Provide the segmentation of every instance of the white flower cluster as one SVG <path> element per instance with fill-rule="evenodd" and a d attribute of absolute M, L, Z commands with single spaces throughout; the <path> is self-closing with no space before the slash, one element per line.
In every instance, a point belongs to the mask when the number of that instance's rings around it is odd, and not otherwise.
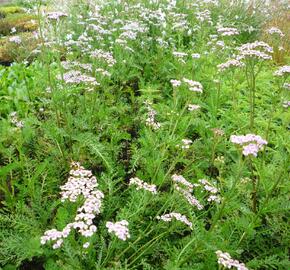
<path fill-rule="evenodd" d="M 212 202 L 213 201 L 217 203 L 220 203 L 221 201 L 221 199 L 219 195 L 217 195 L 219 191 L 216 187 L 213 186 L 210 182 L 205 179 L 200 179 L 198 182 L 203 186 L 204 190 L 205 190 L 210 193 L 210 194 L 207 199 L 208 202 Z"/>
<path fill-rule="evenodd" d="M 20 36 L 13 36 L 9 38 L 9 41 L 13 43 L 18 44 L 18 45 L 21 44 L 22 40 Z"/>
<path fill-rule="evenodd" d="M 248 155 L 252 155 L 256 157 L 258 152 L 264 148 L 262 147 L 268 143 L 268 142 L 260 137 L 259 135 L 249 134 L 245 135 L 243 135 L 237 136 L 238 135 L 233 135 L 230 137 L 230 141 L 235 144 L 241 145 L 243 148 L 243 155 L 248 156 Z"/>
<path fill-rule="evenodd" d="M 171 83 L 173 87 L 177 87 L 181 86 L 182 82 L 179 80 L 172 80 L 174 79 L 170 80 L 170 84 Z"/>
<path fill-rule="evenodd" d="M 239 31 L 235 28 L 223 27 L 219 27 L 217 30 L 218 33 L 222 36 L 229 36 L 238 35 L 239 33 Z"/>
<path fill-rule="evenodd" d="M 188 139 L 183 139 L 181 140 L 182 144 L 180 146 L 179 144 L 175 146 L 182 148 L 180 149 L 189 149 L 191 144 L 193 143 L 192 140 Z"/>
<path fill-rule="evenodd" d="M 152 193 L 153 194 L 157 194 L 157 192 L 156 185 L 153 184 L 151 185 L 143 181 L 137 177 L 133 177 L 135 178 L 130 178 L 129 186 L 130 185 L 137 185 L 137 190 L 143 189 L 148 191 Z"/>
<path fill-rule="evenodd" d="M 146 125 L 153 128 L 155 130 L 159 129 L 161 126 L 161 124 L 160 123 L 156 121 L 155 117 L 157 113 L 150 105 L 152 104 L 149 102 L 145 102 L 145 103 L 147 107 L 148 112 L 147 114 L 148 116 L 145 121 L 146 121 Z"/>
<path fill-rule="evenodd" d="M 67 224 L 63 230 L 59 231 L 55 229 L 47 230 L 41 238 L 41 244 L 45 244 L 50 241 L 54 242 L 53 243 L 53 249 L 60 248 L 64 240 L 64 239 L 68 237 L 72 229 L 76 229 L 82 236 L 86 237 L 90 237 L 96 232 L 97 228 L 93 223 L 93 219 L 100 213 L 102 202 L 104 195 L 102 192 L 97 189 L 98 184 L 96 179 L 89 170 L 85 170 L 79 163 L 74 162 L 70 165 L 72 167 L 68 181 L 65 185 L 61 186 L 61 196 L 62 196 L 61 200 L 64 201 L 67 199 L 72 202 L 74 202 L 82 195 L 85 201 L 82 206 L 78 208 L 77 213 L 75 217 L 74 222 Z M 84 248 L 88 248 L 88 242 L 84 244 Z"/>
<path fill-rule="evenodd" d="M 267 32 L 272 35 L 274 34 L 278 34 L 280 37 L 284 37 L 285 35 L 279 28 L 275 27 L 272 27 L 268 29 Z"/>
<path fill-rule="evenodd" d="M 194 111 L 200 109 L 200 105 L 190 104 L 188 106 L 188 111 Z"/>
<path fill-rule="evenodd" d="M 17 112 L 13 112 L 11 113 L 10 114 L 10 119 L 11 123 L 15 125 L 18 128 L 23 128 L 24 126 L 24 124 L 22 120 L 19 120 L 19 118 Z"/>
<path fill-rule="evenodd" d="M 194 53 L 190 55 L 192 56 L 191 57 L 194 59 L 198 59 L 202 56 L 198 53 Z"/>
<path fill-rule="evenodd" d="M 171 178 L 172 178 L 173 182 L 177 184 L 181 184 L 186 187 L 189 192 L 192 192 L 193 190 L 194 185 L 186 180 L 182 175 L 173 174 Z"/>
<path fill-rule="evenodd" d="M 180 62 L 184 64 L 186 63 L 184 59 L 185 58 L 189 55 L 188 54 L 183 52 L 173 52 L 173 56 L 175 56 L 178 60 Z"/>
<path fill-rule="evenodd" d="M 237 260 L 232 259 L 229 253 L 218 250 L 218 251 L 215 252 L 218 258 L 218 263 L 226 268 L 231 269 L 233 267 L 234 267 L 238 270 L 248 270 L 244 263 L 241 263 Z"/>
<path fill-rule="evenodd" d="M 92 85 L 98 86 L 100 85 L 96 80 L 95 78 L 81 73 L 81 72 L 76 70 L 72 70 L 68 72 L 63 74 L 63 80 L 66 82 L 64 83 L 71 84 L 88 83 Z M 61 78 L 60 74 L 58 77 L 59 81 Z"/>
<path fill-rule="evenodd" d="M 189 87 L 189 89 L 190 91 L 202 93 L 203 91 L 203 87 L 201 83 L 199 82 L 184 78 L 183 77 L 183 82 L 187 84 Z"/>
<path fill-rule="evenodd" d="M 289 90 L 290 90 L 290 83 L 284 83 L 283 86 L 284 89 Z"/>
<path fill-rule="evenodd" d="M 283 101 L 283 105 L 281 105 L 285 108 L 286 108 L 290 107 L 290 101 Z"/>
<path fill-rule="evenodd" d="M 290 66 L 285 65 L 285 66 L 280 67 L 277 71 L 274 72 L 274 75 L 277 76 L 283 76 L 287 75 L 286 76 L 290 74 Z"/>
<path fill-rule="evenodd" d="M 171 213 L 165 214 L 161 216 L 157 216 L 157 219 L 162 220 L 166 222 L 170 222 L 174 218 L 179 221 L 190 227 L 192 230 L 192 223 L 188 220 L 186 216 L 181 214 L 182 213 L 172 212 Z"/>
<path fill-rule="evenodd" d="M 97 50 L 92 51 L 90 54 L 91 57 L 96 58 L 100 60 L 105 61 L 109 67 L 113 66 L 116 62 L 116 60 L 114 58 L 112 53 L 111 52 L 107 52 L 100 49 L 95 49 Z"/>
<path fill-rule="evenodd" d="M 46 14 L 47 18 L 47 19 L 52 20 L 56 20 L 58 21 L 60 19 L 68 16 L 67 14 L 59 11 L 54 11 L 56 12 L 50 12 Z"/>
<path fill-rule="evenodd" d="M 195 13 L 196 15 L 197 20 L 199 20 L 201 22 L 208 22 L 209 24 L 213 24 L 211 17 L 211 12 L 208 10 L 202 10 L 204 11 L 199 11 Z"/>
<path fill-rule="evenodd" d="M 124 241 L 131 237 L 130 236 L 128 226 L 129 225 L 128 221 L 124 220 L 122 220 L 120 221 L 115 223 L 109 222 L 106 223 L 106 227 L 108 228 L 108 232 L 111 233 L 115 234 L 119 239 Z"/>
<path fill-rule="evenodd" d="M 203 205 L 191 194 L 193 190 L 194 185 L 188 182 L 182 175 L 178 175 L 174 174 L 173 176 L 172 174 L 172 179 L 175 184 L 174 186 L 175 190 L 176 190 L 183 195 L 183 197 L 187 200 L 189 204 L 198 208 L 198 210 L 202 210 L 203 209 Z"/>
<path fill-rule="evenodd" d="M 231 59 L 226 62 L 218 65 L 217 66 L 218 70 L 221 72 L 225 71 L 227 69 L 234 67 L 243 67 L 246 65 L 240 61 L 236 59 Z"/>
<path fill-rule="evenodd" d="M 270 56 L 269 54 L 273 53 L 273 49 L 267 43 L 260 41 L 254 41 L 256 42 L 244 44 L 240 47 L 238 48 L 239 54 L 237 57 L 237 60 L 242 60 L 246 58 L 251 58 L 253 57 L 262 60 L 271 60 L 272 58 L 271 54 Z"/>

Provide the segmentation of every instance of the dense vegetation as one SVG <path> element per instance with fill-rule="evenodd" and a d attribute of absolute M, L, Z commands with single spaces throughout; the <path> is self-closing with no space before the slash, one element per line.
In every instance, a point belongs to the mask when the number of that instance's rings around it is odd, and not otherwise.
<path fill-rule="evenodd" d="M 212 0 L 194 1 L 154 0 L 84 1 L 21 1 L 21 7 L 39 28 L 27 39 L 23 28 L 0 29 L 11 47 L 8 51 L 14 55 L 15 62 L 10 67 L 0 67 L 0 269 L 44 269 L 48 270 L 99 269 L 289 269 L 289 154 L 290 150 L 289 129 L 289 49 L 289 7 L 278 1 L 271 5 L 246 1 Z M 15 8 L 11 15 L 0 13 L 7 22 L 19 17 Z"/>

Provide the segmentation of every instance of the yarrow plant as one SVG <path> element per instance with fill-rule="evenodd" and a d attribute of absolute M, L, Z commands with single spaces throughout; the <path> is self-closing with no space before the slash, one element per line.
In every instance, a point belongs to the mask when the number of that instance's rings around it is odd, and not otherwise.
<path fill-rule="evenodd" d="M 237 269 L 238 270 L 248 270 L 244 263 L 241 263 L 237 260 L 232 259 L 229 253 L 218 250 L 217 252 L 216 250 L 216 254 L 218 258 L 218 264 L 222 265 L 223 266 L 228 269 L 232 269 L 233 267 Z"/>
<path fill-rule="evenodd" d="M 101 212 L 102 200 L 104 198 L 104 194 L 97 189 L 98 185 L 96 177 L 92 175 L 91 171 L 85 169 L 78 162 L 73 162 L 71 165 L 70 175 L 66 184 L 61 187 L 61 199 L 63 203 L 66 199 L 72 202 L 76 202 L 81 195 L 84 199 L 84 202 L 82 206 L 78 208 L 77 213 L 75 217 L 74 222 L 67 224 L 63 230 L 59 231 L 55 229 L 47 230 L 41 238 L 41 244 L 45 245 L 48 241 L 53 243 L 53 249 L 60 248 L 63 243 L 64 239 L 68 237 L 72 229 L 76 229 L 80 234 L 86 238 L 90 237 L 96 232 L 97 228 L 93 223 L 93 219 Z M 86 249 L 88 246 L 87 241 L 85 245 Z"/>
<path fill-rule="evenodd" d="M 130 238 L 130 236 L 128 226 L 129 225 L 128 221 L 124 220 L 122 220 L 120 221 L 115 223 L 111 222 L 107 222 L 106 225 L 107 228 L 109 233 L 113 233 L 114 234 L 121 240 L 125 241 Z"/>
<path fill-rule="evenodd" d="M 151 185 L 143 181 L 137 177 L 133 177 L 135 178 L 130 178 L 129 186 L 130 185 L 135 185 L 137 186 L 137 190 L 143 189 L 148 191 L 152 193 L 153 194 L 157 194 L 157 192 L 156 185 Z"/>
<path fill-rule="evenodd" d="M 252 134 L 248 134 L 246 135 L 242 135 L 236 136 L 238 135 L 233 135 L 230 137 L 230 141 L 235 144 L 242 146 L 243 150 L 243 155 L 246 156 L 253 155 L 251 156 L 257 157 L 258 152 L 262 150 L 263 150 L 264 146 L 268 144 L 269 143 L 265 140 L 260 137 L 262 136 Z"/>
<path fill-rule="evenodd" d="M 190 227 L 191 230 L 192 228 L 192 222 L 190 222 L 186 216 L 176 212 L 170 212 L 172 213 L 165 214 L 161 216 L 157 216 L 157 219 L 160 220 L 167 222 L 171 222 L 173 218 L 174 219 L 175 219 L 181 222 Z"/>

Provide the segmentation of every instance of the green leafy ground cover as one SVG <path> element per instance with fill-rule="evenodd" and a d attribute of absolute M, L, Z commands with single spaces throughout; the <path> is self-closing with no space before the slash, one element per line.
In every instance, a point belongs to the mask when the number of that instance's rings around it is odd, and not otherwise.
<path fill-rule="evenodd" d="M 32 62 L 18 62 L 9 67 L 0 67 L 0 268 L 7 269 L 208 269 L 289 269 L 289 130 L 289 54 L 280 44 L 287 44 L 288 34 L 277 30 L 278 25 L 270 14 L 287 14 L 287 9 L 281 4 L 268 7 L 264 5 L 255 7 L 243 1 L 141 1 L 79 1 L 68 6 L 54 6 L 56 10 L 65 12 L 43 14 L 42 7 L 35 2 L 36 18 L 40 25 L 36 36 L 38 57 Z M 241 145 L 235 144 L 234 137 L 248 134 L 260 135 Z M 229 259 L 221 260 L 219 251 L 226 252 L 240 263 Z M 107 229 L 123 220 L 127 221 L 113 232 Z M 230 59 L 237 61 L 228 67 L 218 66 Z M 170 222 L 164 214 L 181 213 L 182 217 L 175 215 Z M 75 217 L 80 213 L 93 215 L 87 219 Z M 13 41 L 15 46 L 22 46 L 21 34 L 19 40 Z M 91 200 L 94 202 L 86 209 L 80 208 Z M 76 194 L 76 200 L 63 194 Z M 253 43 L 261 40 L 268 43 Z M 71 186 L 64 186 L 70 180 Z M 97 186 L 92 175 L 97 178 Z"/>

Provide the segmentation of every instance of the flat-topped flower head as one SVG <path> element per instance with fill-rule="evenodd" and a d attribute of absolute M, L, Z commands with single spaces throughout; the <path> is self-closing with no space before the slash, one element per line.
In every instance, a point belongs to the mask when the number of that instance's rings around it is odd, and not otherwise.
<path fill-rule="evenodd" d="M 280 67 L 278 70 L 274 72 L 274 75 L 277 76 L 281 77 L 282 76 L 288 76 L 290 73 L 290 66 L 285 65 L 285 66 Z"/>
<path fill-rule="evenodd" d="M 129 225 L 128 221 L 124 220 L 122 220 L 120 221 L 115 223 L 111 222 L 107 222 L 106 225 L 107 228 L 109 233 L 113 233 L 114 234 L 121 240 L 126 241 L 130 236 L 128 226 Z"/>
<path fill-rule="evenodd" d="M 225 71 L 225 70 L 233 68 L 237 68 L 244 67 L 245 65 L 244 63 L 236 59 L 231 59 L 226 62 L 218 65 L 217 66 L 218 70 L 221 72 Z"/>
<path fill-rule="evenodd" d="M 152 184 L 151 185 L 143 181 L 137 177 L 133 177 L 135 178 L 130 178 L 129 186 L 130 185 L 135 185 L 137 186 L 137 190 L 143 189 L 148 191 L 152 193 L 153 194 L 157 194 L 157 192 L 156 185 Z"/>
<path fill-rule="evenodd" d="M 228 36 L 239 35 L 239 32 L 237 28 L 229 27 L 219 27 L 217 30 L 218 33 L 222 36 Z"/>
<path fill-rule="evenodd" d="M 238 48 L 239 54 L 236 58 L 239 61 L 250 58 L 252 58 L 260 60 L 271 60 L 272 58 L 271 54 L 273 53 L 273 48 L 266 43 L 262 41 L 256 41 L 252 43 L 248 43 L 244 44 Z"/>
<path fill-rule="evenodd" d="M 230 137 L 230 141 L 235 144 L 242 146 L 243 150 L 242 152 L 244 156 L 248 156 L 251 155 L 257 157 L 258 152 L 262 150 L 263 150 L 264 145 L 267 145 L 268 143 L 267 141 L 261 138 L 261 136 L 253 134 L 248 134 L 246 135 L 242 135 L 236 136 L 238 135 L 233 135 Z"/>
<path fill-rule="evenodd" d="M 225 268 L 232 269 L 232 267 L 234 267 L 238 270 L 248 270 L 244 263 L 241 263 L 237 260 L 232 259 L 232 258 L 229 253 L 218 250 L 218 251 L 215 252 L 217 256 L 218 260 L 218 264 L 219 264 L 225 267 Z"/>
<path fill-rule="evenodd" d="M 46 14 L 47 18 L 50 20 L 61 20 L 59 19 L 69 16 L 65 13 L 60 11 L 53 11 L 55 12 L 50 12 Z"/>
<path fill-rule="evenodd" d="M 284 37 L 285 35 L 279 28 L 275 27 L 270 27 L 272 28 L 267 29 L 267 33 L 269 33 L 271 35 L 277 35 L 281 37 Z"/>
<path fill-rule="evenodd" d="M 185 215 L 180 214 L 182 213 L 174 212 L 170 212 L 172 213 L 165 214 L 161 216 L 157 216 L 157 219 L 167 222 L 171 222 L 173 218 L 174 219 L 175 219 L 181 222 L 190 227 L 191 230 L 192 228 L 192 224 Z"/>
<path fill-rule="evenodd" d="M 84 201 L 82 205 L 77 209 L 77 213 L 74 219 L 74 222 L 68 224 L 60 231 L 53 229 L 46 231 L 41 238 L 41 244 L 45 244 L 48 242 L 53 242 L 53 249 L 60 248 L 62 244 L 64 239 L 67 238 L 70 233 L 73 229 L 77 230 L 82 236 L 86 237 L 90 237 L 97 231 L 97 227 L 92 223 L 95 217 L 100 214 L 102 205 L 102 199 L 104 198 L 104 194 L 99 190 L 97 188 L 98 185 L 96 177 L 92 175 L 92 171 L 84 169 L 78 162 L 71 162 L 71 168 L 68 180 L 61 188 L 61 201 L 69 200 L 71 202 L 76 202 L 79 197 L 83 197 Z M 86 248 L 87 244 L 83 244 L 86 246 L 83 248 Z"/>
<path fill-rule="evenodd" d="M 187 84 L 189 88 L 190 91 L 202 93 L 203 91 L 203 87 L 201 83 L 196 81 L 191 80 L 186 78 L 181 79 L 183 80 L 183 82 Z"/>

